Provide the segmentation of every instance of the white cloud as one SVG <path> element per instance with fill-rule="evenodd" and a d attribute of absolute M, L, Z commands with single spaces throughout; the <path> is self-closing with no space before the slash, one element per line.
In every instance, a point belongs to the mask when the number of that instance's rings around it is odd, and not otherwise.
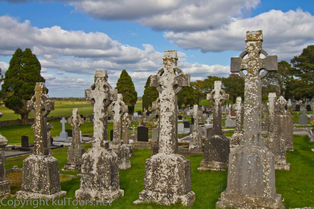
<path fill-rule="evenodd" d="M 0 62 L 0 67 L 2 71 L 2 73 L 3 75 L 5 71 L 9 68 L 9 64 L 5 62 Z"/>
<path fill-rule="evenodd" d="M 289 11 L 285 13 L 281 11 L 273 10 L 254 17 L 245 19 L 241 18 L 233 18 L 232 22 L 229 24 L 216 30 L 210 30 L 194 32 L 182 32 L 178 33 L 174 32 L 168 32 L 164 34 L 164 37 L 180 47 L 186 49 L 199 49 L 203 52 L 221 52 L 227 50 L 234 50 L 243 51 L 245 47 L 244 41 L 246 31 L 251 30 L 263 30 L 264 38 L 263 46 L 269 54 L 277 54 L 280 59 L 289 59 L 301 53 L 302 49 L 314 41 L 314 35 L 313 31 L 314 25 L 314 16 L 299 9 L 296 11 Z"/>
<path fill-rule="evenodd" d="M 44 77 L 45 80 L 54 80 L 55 78 L 56 77 L 52 74 L 47 74 L 41 73 L 42 77 Z"/>

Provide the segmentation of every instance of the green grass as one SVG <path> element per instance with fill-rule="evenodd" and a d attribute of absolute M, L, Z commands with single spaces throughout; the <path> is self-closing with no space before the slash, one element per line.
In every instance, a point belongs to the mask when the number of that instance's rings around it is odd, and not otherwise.
<path fill-rule="evenodd" d="M 296 208 L 314 206 L 314 200 L 313 195 L 314 189 L 313 185 L 314 179 L 314 162 L 313 153 L 309 150 L 314 147 L 314 143 L 309 143 L 306 136 L 294 136 L 294 152 L 287 152 L 287 159 L 291 166 L 291 171 L 276 171 L 276 188 L 278 194 L 282 194 L 286 208 Z M 133 201 L 137 200 L 140 192 L 144 189 L 145 160 L 150 157 L 150 149 L 134 149 L 135 156 L 131 160 L 132 167 L 128 170 L 120 170 L 120 188 L 124 190 L 125 195 L 112 203 L 112 208 L 186 208 L 179 204 L 169 207 L 153 204 L 147 204 L 133 205 Z M 227 179 L 227 171 L 222 172 L 204 171 L 200 172 L 196 170 L 204 156 L 198 155 L 187 157 L 191 163 L 191 169 L 192 191 L 196 193 L 196 198 L 192 208 L 215 208 L 215 204 L 220 196 L 221 192 L 225 191 Z M 66 197 L 74 199 L 76 190 L 80 188 L 80 179 L 78 178 L 61 183 L 62 190 L 67 191 Z M 66 162 L 66 148 L 52 150 L 53 154 L 59 160 L 60 174 L 69 174 L 74 175 L 79 172 L 63 172 L 61 170 Z M 6 169 L 11 169 L 15 164 L 22 168 L 22 160 L 26 157 L 10 158 L 6 159 Z M 57 207 L 60 208 L 78 208 L 69 205 Z M 50 204 L 49 208 L 56 208 Z M 85 146 L 90 147 L 90 144 L 84 144 Z M 30 206 L 24 207 L 31 208 Z M 85 208 L 80 206 L 79 208 Z"/>

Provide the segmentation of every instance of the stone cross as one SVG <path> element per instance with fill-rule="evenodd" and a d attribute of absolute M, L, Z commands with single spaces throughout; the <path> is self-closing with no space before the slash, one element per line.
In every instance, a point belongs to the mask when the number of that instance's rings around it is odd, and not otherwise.
<path fill-rule="evenodd" d="M 183 86 L 190 86 L 190 74 L 183 74 L 182 70 L 177 67 L 177 62 L 178 58 L 175 50 L 165 51 L 163 58 L 163 63 L 164 67 L 159 70 L 156 75 L 150 76 L 151 80 L 150 87 L 156 87 L 159 93 L 160 105 L 160 115 L 159 120 L 160 124 L 159 139 L 159 153 L 172 154 L 177 152 L 177 132 L 176 128 L 177 124 L 177 98 L 176 94 L 180 92 Z M 178 86 L 175 88 L 173 87 Z"/>
<path fill-rule="evenodd" d="M 236 100 L 235 108 L 236 116 L 236 126 L 235 131 L 242 131 L 242 127 L 243 115 L 243 110 L 242 99 L 241 97 L 237 97 Z"/>
<path fill-rule="evenodd" d="M 127 112 L 128 108 L 128 106 L 123 102 L 123 98 L 122 94 L 118 94 L 117 96 L 117 100 L 113 101 L 111 105 L 112 108 L 111 109 L 114 115 L 113 130 L 113 139 L 112 143 L 116 145 L 119 144 L 121 144 L 122 136 L 122 119 L 123 115 Z"/>
<path fill-rule="evenodd" d="M 99 146 L 103 147 L 108 140 L 107 135 L 107 108 L 115 98 L 117 93 L 110 85 L 107 80 L 108 79 L 107 70 L 96 70 L 94 78 L 94 84 L 92 84 L 91 88 L 85 90 L 85 99 L 90 100 L 94 107 L 94 121 L 93 119 L 94 124 L 93 129 L 94 127 L 93 136 L 93 147 L 97 147 Z"/>
<path fill-rule="evenodd" d="M 194 109 L 190 111 L 190 114 L 192 114 L 194 119 L 194 130 L 192 131 L 196 131 L 199 132 L 198 129 L 199 125 L 199 121 L 198 119 L 201 114 L 202 116 L 202 111 L 200 110 L 198 110 L 198 105 L 194 105 L 193 108 Z"/>
<path fill-rule="evenodd" d="M 68 122 L 72 127 L 72 144 L 80 144 L 80 127 L 83 123 L 84 125 L 84 120 L 79 114 L 78 108 L 73 108 L 72 113 L 72 115 L 69 119 L 68 117 Z"/>
<path fill-rule="evenodd" d="M 29 101 L 27 101 L 27 109 L 31 111 L 34 116 L 35 119 L 34 124 L 34 145 L 33 154 L 36 155 L 48 155 L 49 153 L 49 143 L 47 137 L 47 121 L 46 117 L 50 112 L 50 111 L 54 109 L 54 102 L 48 98 L 47 94 L 48 90 L 45 86 L 44 82 L 37 82 L 35 88 L 35 93 Z"/>
<path fill-rule="evenodd" d="M 127 113 L 125 113 L 122 117 L 122 139 L 124 144 L 129 144 L 129 128 L 131 124 L 131 122 L 129 118 L 129 114 Z"/>
<path fill-rule="evenodd" d="M 222 119 L 221 106 L 223 102 L 229 99 L 229 94 L 226 94 L 224 90 L 222 90 L 222 81 L 215 81 L 214 86 L 214 90 L 208 94 L 207 95 L 207 100 L 208 100 L 212 101 L 214 105 L 213 120 L 213 135 L 222 135 Z"/>
<path fill-rule="evenodd" d="M 62 123 L 62 132 L 65 132 L 65 125 L 67 122 L 65 118 L 63 116 L 61 121 L 60 119 L 60 123 Z"/>
<path fill-rule="evenodd" d="M 194 122 L 193 133 L 191 135 L 191 139 L 189 145 L 189 149 L 200 148 L 202 147 L 202 138 L 199 132 L 199 125 L 198 116 L 201 115 L 202 115 L 202 111 L 199 111 L 198 109 L 198 105 L 194 105 L 193 108 L 193 117 L 195 118 Z"/>
<path fill-rule="evenodd" d="M 0 183 L 1 187 L 0 194 L 1 198 L 2 196 L 10 194 L 10 183 L 8 179 L 6 179 L 5 170 L 5 146 L 6 146 L 8 142 L 6 138 L 0 134 Z"/>
<path fill-rule="evenodd" d="M 245 91 L 244 114 L 244 143 L 255 145 L 263 146 L 263 140 L 260 136 L 261 126 L 261 106 L 262 90 L 261 79 L 266 75 L 268 71 L 277 71 L 278 65 L 277 56 L 271 56 L 266 53 L 262 48 L 262 43 L 263 39 L 262 35 L 262 31 L 253 31 L 247 32 L 246 43 L 246 50 L 240 54 L 240 56 L 235 58 L 231 58 L 231 73 L 240 73 L 241 76 L 245 78 Z M 242 70 L 247 70 L 247 74 L 245 76 Z M 261 58 L 259 54 L 263 54 L 266 58 Z M 264 68 L 264 72 L 260 71 Z M 244 57 L 247 55 L 247 58 Z"/>

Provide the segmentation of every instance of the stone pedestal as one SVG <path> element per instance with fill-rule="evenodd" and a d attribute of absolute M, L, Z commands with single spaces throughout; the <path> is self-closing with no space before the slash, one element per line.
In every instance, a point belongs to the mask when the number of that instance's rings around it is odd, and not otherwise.
<path fill-rule="evenodd" d="M 124 191 L 120 189 L 119 182 L 119 177 L 118 156 L 114 152 L 103 147 L 96 147 L 88 150 L 83 156 L 83 163 L 81 169 L 81 180 L 80 189 L 75 191 L 75 195 L 76 199 L 81 200 L 110 200 L 111 202 L 124 195 Z"/>
<path fill-rule="evenodd" d="M 11 194 L 10 193 L 10 182 L 6 179 L 5 172 L 5 155 L 4 150 L 7 143 L 8 142 L 6 138 L 1 135 L 0 136 L 0 197 Z"/>
<path fill-rule="evenodd" d="M 85 152 L 85 148 L 80 144 L 74 144 L 69 147 L 67 151 L 67 162 L 64 166 L 63 170 L 68 171 L 81 171 L 81 166 L 83 162 L 82 157 L 82 156 Z"/>
<path fill-rule="evenodd" d="M 198 169 L 199 171 L 204 170 L 220 171 L 224 171 L 227 170 L 228 166 L 228 154 L 230 151 L 230 147 L 228 138 L 223 135 L 213 135 L 215 136 L 210 136 L 205 140 L 204 155 L 204 159 L 201 161 L 200 166 Z"/>
<path fill-rule="evenodd" d="M 289 113 L 288 112 L 284 115 L 278 115 L 278 125 L 279 123 L 278 131 L 282 138 L 285 139 L 285 144 L 287 152 L 288 151 L 294 151 L 293 144 L 293 116 Z"/>
<path fill-rule="evenodd" d="M 125 144 L 121 144 L 123 145 L 111 145 L 110 148 L 115 152 L 118 157 L 118 165 L 119 169 L 126 170 L 131 168 L 130 157 L 130 148 Z"/>
<path fill-rule="evenodd" d="M 66 191 L 61 191 L 61 189 L 58 160 L 50 155 L 34 155 L 32 154 L 23 161 L 23 179 L 22 183 L 21 190 L 17 192 L 17 199 L 39 199 L 39 198 L 52 200 L 66 195 Z"/>
<path fill-rule="evenodd" d="M 144 190 L 139 193 L 139 199 L 133 203 L 137 204 L 144 202 L 155 202 L 164 205 L 170 205 L 179 202 L 183 205 L 187 206 L 191 206 L 195 198 L 195 193 L 191 189 L 191 180 L 190 165 L 190 161 L 181 155 L 176 154 L 168 155 L 159 153 L 146 160 L 145 169 Z"/>
<path fill-rule="evenodd" d="M 236 147 L 234 151 L 230 155 L 229 161 L 231 166 L 228 170 L 228 176 L 227 189 L 224 191 L 216 204 L 216 209 L 225 208 L 281 208 L 285 208 L 282 202 L 282 198 L 280 194 L 276 194 L 276 189 L 271 185 L 275 185 L 275 179 L 274 158 L 272 153 L 265 147 L 255 146 L 241 145 Z"/>

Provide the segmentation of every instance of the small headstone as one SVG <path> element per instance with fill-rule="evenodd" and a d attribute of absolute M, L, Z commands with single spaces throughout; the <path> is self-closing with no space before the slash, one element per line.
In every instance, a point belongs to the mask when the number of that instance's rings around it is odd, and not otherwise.
<path fill-rule="evenodd" d="M 137 130 L 137 140 L 140 141 L 148 142 L 148 127 L 143 126 L 139 126 Z"/>
<path fill-rule="evenodd" d="M 231 119 L 229 114 L 228 114 L 225 121 L 225 127 L 236 127 L 236 120 L 233 120 Z"/>
<path fill-rule="evenodd" d="M 184 124 L 183 123 L 179 123 L 178 126 L 178 134 L 184 134 L 185 133 L 184 128 Z"/>
<path fill-rule="evenodd" d="M 21 142 L 22 148 L 29 148 L 29 137 L 24 135 L 21 137 Z"/>
<path fill-rule="evenodd" d="M 159 129 L 157 128 L 153 128 L 152 131 L 152 139 L 158 139 Z"/>
<path fill-rule="evenodd" d="M 312 106 L 308 104 L 307 106 L 306 104 L 306 111 L 312 111 L 311 107 Z"/>
<path fill-rule="evenodd" d="M 302 125 L 308 124 L 308 116 L 306 115 L 306 111 L 304 110 L 302 110 L 302 113 L 299 117 L 299 124 L 304 124 Z"/>
<path fill-rule="evenodd" d="M 182 116 L 180 114 L 178 117 L 179 122 L 180 121 L 182 121 Z"/>

